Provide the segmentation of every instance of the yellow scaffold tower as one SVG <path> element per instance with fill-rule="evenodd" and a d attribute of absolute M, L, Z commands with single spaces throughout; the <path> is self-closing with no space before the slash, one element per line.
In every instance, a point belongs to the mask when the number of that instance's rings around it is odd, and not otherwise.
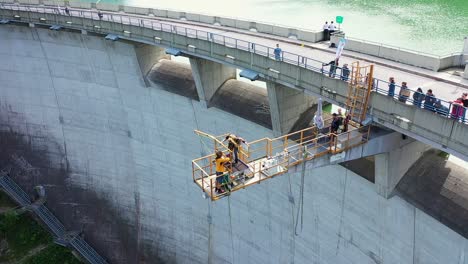
<path fill-rule="evenodd" d="M 257 184 L 276 176 L 286 173 L 289 169 L 302 163 L 326 155 L 332 155 L 337 154 L 367 142 L 369 138 L 370 126 L 363 126 L 362 123 L 365 119 L 372 87 L 373 73 L 373 65 L 361 66 L 356 62 L 352 64 L 346 106 L 346 111 L 349 122 L 345 131 L 333 132 L 330 127 L 332 120 L 328 119 L 324 121 L 324 128 L 320 129 L 314 126 L 275 138 L 263 138 L 250 142 L 245 142 L 238 141 L 235 145 L 225 142 L 227 138 L 236 136 L 229 134 L 214 136 L 198 130 L 194 132 L 204 138 L 212 141 L 213 150 L 211 154 L 192 160 L 192 174 L 194 183 L 213 201 L 217 200 L 252 185 Z M 225 161 L 222 165 L 226 168 L 224 174 L 216 173 L 216 151 L 221 151 Z M 236 153 L 239 161 L 235 163 Z"/>

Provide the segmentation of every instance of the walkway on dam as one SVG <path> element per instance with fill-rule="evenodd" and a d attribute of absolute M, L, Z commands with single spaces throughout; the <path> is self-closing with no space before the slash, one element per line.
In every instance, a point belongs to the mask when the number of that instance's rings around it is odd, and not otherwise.
<path fill-rule="evenodd" d="M 397 86 L 406 81 L 410 90 L 415 90 L 420 86 L 425 93 L 428 89 L 432 89 L 436 97 L 448 101 L 452 101 L 460 97 L 463 92 L 468 92 L 468 80 L 461 77 L 442 72 L 436 72 L 372 56 L 346 50 L 346 45 L 345 50 L 339 61 L 341 66 L 346 63 L 350 65 L 358 59 L 363 62 L 375 63 L 378 64 L 375 68 L 374 77 L 378 79 L 387 81 L 391 77 L 395 78 Z M 170 19 L 154 18 L 146 16 L 139 16 L 155 20 L 163 23 L 167 23 L 177 27 L 209 32 L 215 34 L 262 45 L 274 48 L 277 43 L 283 51 L 293 53 L 327 63 L 335 58 L 335 48 L 329 48 L 323 43 L 311 43 L 259 33 L 212 25 Z M 103 12 L 103 20 L 111 20 L 111 16 L 115 19 L 119 19 L 120 14 L 109 12 Z M 304 47 L 299 45 L 304 44 Z"/>
<path fill-rule="evenodd" d="M 309 58 L 326 63 L 334 60 L 336 48 L 328 48 L 326 42 L 316 43 L 310 43 L 266 34 L 220 26 L 156 17 L 131 14 L 131 17 L 127 16 L 121 12 L 116 12 L 102 11 L 103 16 L 102 21 L 118 21 L 123 19 L 124 23 L 128 20 L 128 23 L 139 24 L 138 19 L 142 19 L 164 23 L 176 28 L 177 31 L 198 30 L 196 31 L 210 33 L 260 45 L 270 47 L 269 53 L 273 54 L 273 49 L 278 43 L 283 52 L 294 53 Z M 340 59 L 340 67 L 346 63 L 350 65 L 358 59 L 363 62 L 374 63 L 378 65 L 375 67 L 374 78 L 386 81 L 391 77 L 394 77 L 397 85 L 396 93 L 398 93 L 398 86 L 403 82 L 407 82 L 409 90 L 415 90 L 420 86 L 425 94 L 428 89 L 432 89 L 437 98 L 449 102 L 459 98 L 463 92 L 468 92 L 468 80 L 461 78 L 463 77 L 453 75 L 447 72 L 436 72 L 376 57 L 355 52 L 346 51 L 346 47 Z M 70 8 L 70 16 L 82 16 L 81 9 Z M 13 9 L 26 10 L 28 6 L 23 6 L 15 5 Z M 57 12 L 57 8 L 47 7 L 46 12 Z M 378 83 L 380 89 L 386 89 L 388 85 L 385 83 Z M 3 8 L 12 8 L 12 5 L 4 5 Z M 59 12 L 65 14 L 64 8 L 61 8 Z M 96 12 L 95 19 L 99 19 Z M 327 65 L 324 70 L 329 70 Z"/>

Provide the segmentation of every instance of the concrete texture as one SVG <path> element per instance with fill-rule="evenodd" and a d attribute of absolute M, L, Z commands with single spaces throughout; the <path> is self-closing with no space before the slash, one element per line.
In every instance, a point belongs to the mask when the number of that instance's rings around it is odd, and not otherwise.
<path fill-rule="evenodd" d="M 232 79 L 225 82 L 216 92 L 213 96 L 210 105 L 224 111 L 271 129 L 271 118 L 269 104 L 266 89 L 260 87 L 249 83 Z M 149 79 L 154 87 L 184 96 L 199 101 L 198 96 L 190 65 L 184 63 L 162 60 L 159 63 L 155 64 L 148 76 Z"/>
<path fill-rule="evenodd" d="M 192 69 L 191 71 L 190 65 L 178 62 L 167 60 L 162 60 L 155 64 L 154 64 L 150 72 L 148 73 L 147 78 L 153 86 L 157 88 L 161 88 L 172 93 L 178 94 L 189 98 L 194 100 L 199 101 L 198 95 L 193 78 Z"/>
<path fill-rule="evenodd" d="M 273 129 L 275 136 L 283 135 L 289 133 L 302 114 L 317 102 L 318 99 L 306 94 L 302 91 L 292 89 L 277 83 L 271 82 L 267 82 L 267 89 L 270 106 L 271 116 Z"/>
<path fill-rule="evenodd" d="M 190 62 L 193 75 L 200 100 L 208 105 L 216 91 L 228 80 L 232 79 L 236 79 L 236 69 L 225 65 L 210 61 L 197 58 L 190 58 Z"/>
<path fill-rule="evenodd" d="M 437 151 L 428 151 L 416 162 L 404 176 L 397 187 L 398 193 L 405 199 L 436 219 L 450 227 L 464 237 L 468 237 L 468 176 L 465 168 L 459 166 L 449 161 Z"/>
<path fill-rule="evenodd" d="M 215 108 L 206 108 L 199 102 L 163 90 L 145 86 L 134 46 L 127 43 L 105 41 L 101 38 L 66 32 L 54 32 L 36 28 L 0 26 L 0 41 L 13 48 L 0 49 L 0 130 L 1 166 L 11 162 L 11 153 L 24 156 L 41 174 L 23 174 L 16 179 L 26 188 L 42 183 L 48 191 L 48 205 L 70 229 L 83 230 L 87 240 L 112 263 L 349 263 L 451 263 L 468 264 L 468 240 L 397 195 L 388 200 L 378 195 L 373 184 L 341 166 L 336 165 L 305 171 L 303 226 L 295 226 L 301 172 L 287 174 L 261 183 L 216 202 L 203 199 L 200 191 L 192 181 L 190 161 L 211 151 L 192 130 L 199 129 L 215 134 L 230 132 L 240 135 L 249 141 L 272 135 L 271 130 Z"/>
<path fill-rule="evenodd" d="M 140 44 L 136 46 L 135 50 L 137 57 L 143 76 L 146 76 L 157 62 L 162 59 L 169 59 L 170 61 L 170 55 L 165 54 L 165 49 L 156 46 L 144 44 Z"/>
<path fill-rule="evenodd" d="M 389 152 L 375 155 L 375 168 L 376 172 L 375 185 L 377 193 L 387 198 L 391 196 L 396 186 L 401 179 L 409 170 L 414 163 L 423 155 L 425 151 L 429 150 L 431 147 L 421 142 L 416 141 Z"/>

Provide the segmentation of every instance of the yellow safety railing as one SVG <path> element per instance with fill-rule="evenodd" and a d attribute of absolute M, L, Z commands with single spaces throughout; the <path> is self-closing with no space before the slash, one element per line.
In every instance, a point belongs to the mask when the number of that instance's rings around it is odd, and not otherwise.
<path fill-rule="evenodd" d="M 329 154 L 336 154 L 367 142 L 369 137 L 370 126 L 360 127 L 360 125 L 354 122 L 350 122 L 349 127 L 349 131 L 342 133 L 331 133 L 328 128 L 321 130 L 314 126 L 272 139 L 268 138 L 264 138 L 253 141 L 246 144 L 247 148 L 246 154 L 239 157 L 245 168 L 238 170 L 234 170 L 231 164 L 227 165 L 228 171 L 226 175 L 216 176 L 215 159 L 215 155 L 213 154 L 193 160 L 192 164 L 193 180 L 213 201 L 221 198 L 233 192 L 261 182 L 281 174 L 287 173 L 288 169 L 305 161 L 314 159 Z M 223 193 L 218 193 L 215 191 L 217 178 L 221 183 L 221 189 L 225 189 Z M 232 153 L 224 146 L 223 154 Z M 331 122 L 331 120 L 325 120 L 326 128 Z M 325 134 L 323 130 L 328 130 Z"/>

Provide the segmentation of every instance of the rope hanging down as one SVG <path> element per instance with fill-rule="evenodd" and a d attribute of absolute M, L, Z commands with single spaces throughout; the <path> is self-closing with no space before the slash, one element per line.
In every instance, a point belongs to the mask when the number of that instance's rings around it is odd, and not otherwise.
<path fill-rule="evenodd" d="M 299 214 L 300 216 L 300 222 L 301 224 L 300 229 L 301 233 L 303 229 L 303 213 L 304 195 L 305 175 L 306 161 L 308 154 L 307 150 L 307 146 L 304 146 L 303 151 L 303 160 L 302 165 L 300 191 L 299 195 L 297 211 L 296 216 L 295 231 L 295 235 L 297 236 L 299 235 L 298 231 L 299 219 Z"/>

